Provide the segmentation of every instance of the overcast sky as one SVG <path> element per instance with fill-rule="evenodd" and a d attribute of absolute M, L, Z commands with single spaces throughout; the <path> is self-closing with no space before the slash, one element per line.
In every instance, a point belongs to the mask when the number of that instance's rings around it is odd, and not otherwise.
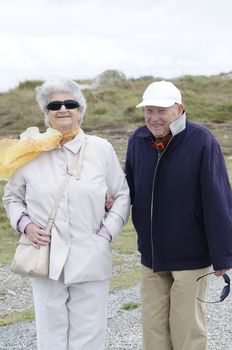
<path fill-rule="evenodd" d="M 20 82 L 33 79 L 45 79 L 57 77 L 66 77 L 75 79 L 92 78 L 107 69 L 117 69 L 123 71 L 127 77 L 138 77 L 144 75 L 152 75 L 156 77 L 170 78 L 188 74 L 196 75 L 201 74 L 208 75 L 232 71 L 232 0 L 96 0 L 0 0 L 0 91 L 4 91 L 16 85 Z"/>

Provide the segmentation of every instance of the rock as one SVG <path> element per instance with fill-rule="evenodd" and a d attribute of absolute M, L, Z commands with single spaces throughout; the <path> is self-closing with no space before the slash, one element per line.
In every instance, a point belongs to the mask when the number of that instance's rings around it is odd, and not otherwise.
<path fill-rule="evenodd" d="M 93 79 L 93 85 L 96 87 L 100 85 L 105 85 L 109 86 L 110 85 L 114 85 L 123 82 L 127 81 L 127 79 L 124 73 L 118 70 L 107 70 L 97 76 Z"/>

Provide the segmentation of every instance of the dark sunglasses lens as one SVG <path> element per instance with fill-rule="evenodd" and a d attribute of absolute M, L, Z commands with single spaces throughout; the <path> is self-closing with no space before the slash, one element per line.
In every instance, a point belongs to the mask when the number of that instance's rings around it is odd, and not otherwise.
<path fill-rule="evenodd" d="M 64 105 L 66 109 L 74 109 L 80 107 L 79 103 L 77 101 L 73 100 L 66 100 L 64 101 L 55 101 L 51 102 L 47 105 L 47 109 L 49 110 L 56 111 L 62 108 L 60 107 L 63 105 Z"/>
<path fill-rule="evenodd" d="M 54 110 L 52 111 L 59 110 L 61 108 L 62 104 L 62 102 L 58 101 L 52 101 L 54 102 L 50 102 L 47 106 L 48 111 L 49 110 Z"/>
<path fill-rule="evenodd" d="M 73 100 L 67 100 L 63 102 L 65 103 L 64 104 L 67 109 L 74 109 L 79 107 L 80 106 L 78 102 Z"/>
<path fill-rule="evenodd" d="M 225 275 L 224 273 L 223 278 L 225 282 L 225 283 L 230 284 L 230 278 L 226 273 Z"/>
<path fill-rule="evenodd" d="M 230 277 L 226 274 L 224 274 L 223 277 L 224 280 L 227 285 L 225 286 L 224 287 L 221 294 L 220 299 L 222 301 L 229 295 L 230 291 Z"/>
<path fill-rule="evenodd" d="M 230 286 L 228 285 L 223 288 L 220 298 L 220 301 L 223 301 L 229 294 L 230 290 Z"/>

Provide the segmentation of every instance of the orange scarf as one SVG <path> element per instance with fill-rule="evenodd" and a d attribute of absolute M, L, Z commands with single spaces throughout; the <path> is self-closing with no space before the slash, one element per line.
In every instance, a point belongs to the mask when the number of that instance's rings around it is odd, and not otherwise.
<path fill-rule="evenodd" d="M 62 138 L 62 134 L 57 130 L 49 128 L 44 133 L 40 133 L 38 127 L 30 127 L 24 132 L 20 135 L 20 139 L 0 139 L 0 180 L 8 180 L 15 170 L 34 159 L 42 152 L 51 150 L 60 147 L 60 142 Z"/>
<path fill-rule="evenodd" d="M 80 127 L 78 127 L 78 128 L 72 131 L 71 133 L 67 134 L 63 134 L 61 140 L 61 144 L 63 144 L 67 142 L 72 140 L 80 131 Z"/>
<path fill-rule="evenodd" d="M 70 134 L 63 135 L 57 130 L 49 128 L 44 133 L 40 133 L 38 127 L 30 127 L 24 132 L 20 135 L 20 139 L 4 139 L 0 140 L 0 180 L 8 180 L 15 170 L 19 168 L 25 164 L 36 158 L 41 152 L 48 151 L 58 148 L 64 143 L 71 140 L 80 132 L 80 128 L 73 130 Z"/>
<path fill-rule="evenodd" d="M 154 144 L 152 144 L 154 148 L 156 148 L 158 152 L 162 152 L 165 148 L 169 141 L 172 137 L 172 133 L 171 132 L 169 133 L 165 136 L 161 138 L 156 138 L 155 142 L 154 140 L 153 143 Z"/>

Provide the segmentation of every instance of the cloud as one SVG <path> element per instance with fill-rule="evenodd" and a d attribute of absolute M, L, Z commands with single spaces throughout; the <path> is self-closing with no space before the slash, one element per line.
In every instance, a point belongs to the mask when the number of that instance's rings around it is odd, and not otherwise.
<path fill-rule="evenodd" d="M 119 0 L 115 1 L 103 0 L 20 0 L 9 0 L 1 4 L 0 41 L 0 71 L 1 75 L 0 90 L 5 89 L 27 79 L 45 79 L 56 76 L 66 76 L 72 78 L 92 78 L 106 69 L 120 69 L 128 76 L 152 75 L 164 77 L 170 77 L 185 74 L 215 74 L 224 71 L 232 70 L 231 58 L 232 54 L 231 40 L 232 28 L 230 17 L 232 6 L 231 0 L 194 0 L 173 2 L 173 0 Z"/>

